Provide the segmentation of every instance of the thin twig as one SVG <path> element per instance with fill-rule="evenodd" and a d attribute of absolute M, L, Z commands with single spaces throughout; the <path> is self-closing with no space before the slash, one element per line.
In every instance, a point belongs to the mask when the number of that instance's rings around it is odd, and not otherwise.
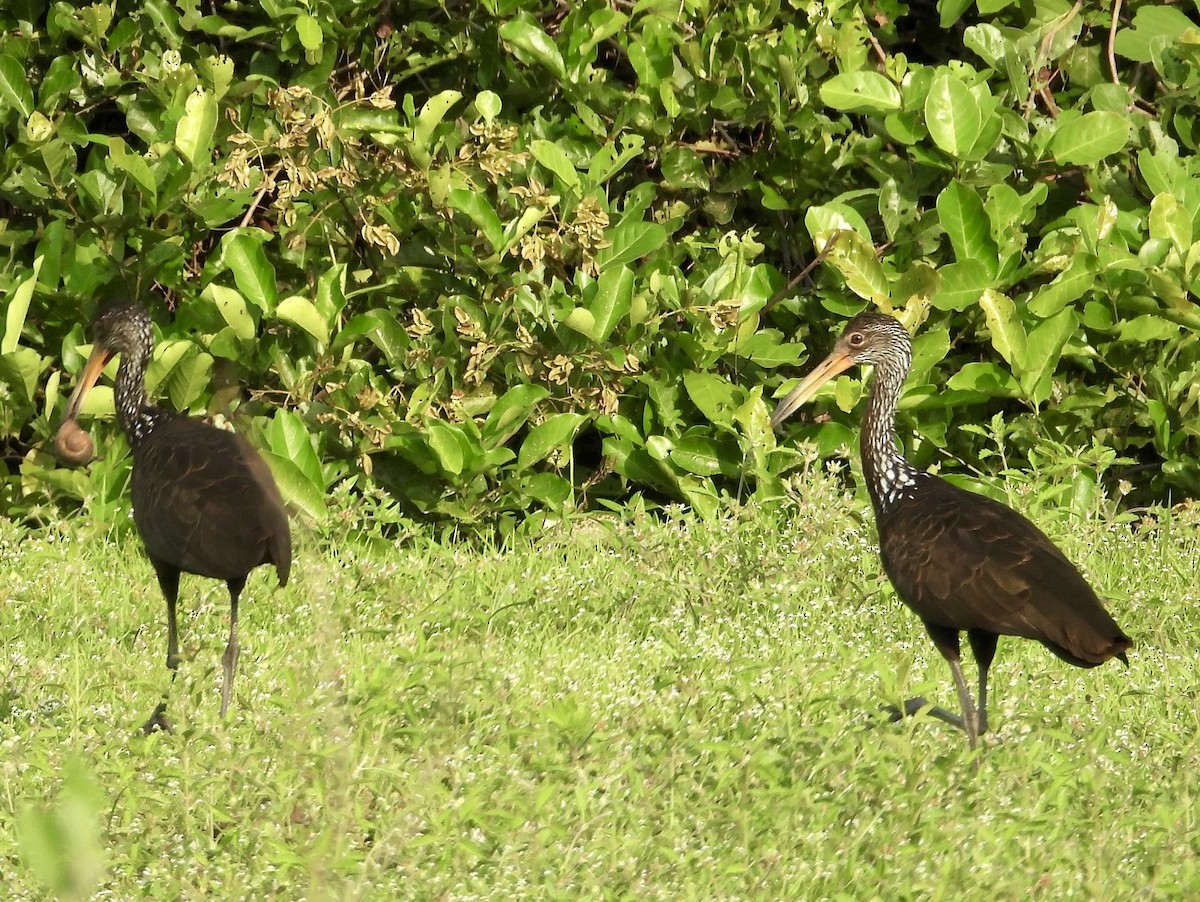
<path fill-rule="evenodd" d="M 1118 85 L 1120 84 L 1115 59 L 1115 41 L 1123 0 L 1113 0 L 1112 12 L 1107 47 L 1107 56 L 1112 82 Z"/>

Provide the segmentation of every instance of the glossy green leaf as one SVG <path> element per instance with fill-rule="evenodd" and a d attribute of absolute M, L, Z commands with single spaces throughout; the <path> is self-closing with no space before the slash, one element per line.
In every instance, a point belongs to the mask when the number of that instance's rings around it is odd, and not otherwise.
<path fill-rule="evenodd" d="M 500 38 L 511 46 L 515 55 L 524 62 L 543 66 L 559 79 L 565 79 L 566 73 L 563 58 L 553 40 L 534 22 L 524 19 L 516 19 L 504 23 L 499 29 Z"/>
<path fill-rule="evenodd" d="M 842 232 L 834 242 L 827 256 L 827 262 L 841 273 L 849 289 L 861 298 L 880 304 L 888 300 L 889 296 L 888 280 L 872 244 L 855 232 Z"/>
<path fill-rule="evenodd" d="M 217 120 L 218 106 L 215 96 L 210 92 L 198 88 L 185 101 L 185 110 L 176 127 L 175 142 L 176 146 L 184 157 L 195 169 L 209 163 L 211 156 L 213 139 Z"/>
<path fill-rule="evenodd" d="M 1044 318 L 1055 315 L 1067 305 L 1079 299 L 1092 289 L 1097 280 L 1097 261 L 1092 255 L 1078 254 L 1069 268 L 1060 274 L 1051 282 L 1037 291 L 1029 301 L 1029 310 L 1036 316 Z"/>
<path fill-rule="evenodd" d="M 569 445 L 574 439 L 579 429 L 588 418 L 584 415 L 571 412 L 564 412 L 552 416 L 531 430 L 523 442 L 517 458 L 517 469 L 523 470 L 543 460 L 552 453 Z"/>
<path fill-rule="evenodd" d="M 281 320 L 292 323 L 302 329 L 323 346 L 329 343 L 329 331 L 326 321 L 322 316 L 313 302 L 303 297 L 294 295 L 280 301 L 276 310 L 276 317 Z"/>
<path fill-rule="evenodd" d="M 166 378 L 163 386 L 174 410 L 184 412 L 190 410 L 207 392 L 212 379 L 213 357 L 206 352 L 201 351 L 182 358 L 177 366 L 173 367 Z"/>
<path fill-rule="evenodd" d="M 248 309 L 244 297 L 236 290 L 213 283 L 206 287 L 201 296 L 212 301 L 225 321 L 233 331 L 237 338 L 243 341 L 251 341 L 255 338 L 257 330 L 255 320 Z"/>
<path fill-rule="evenodd" d="M 33 112 L 34 108 L 32 91 L 28 82 L 26 68 L 16 59 L 9 55 L 0 55 L 0 97 L 6 105 L 16 110 L 22 118 L 28 118 Z"/>
<path fill-rule="evenodd" d="M 981 260 L 970 259 L 943 266 L 938 271 L 942 281 L 941 289 L 932 299 L 932 305 L 943 310 L 964 310 L 977 303 L 985 290 L 991 287 L 992 277 L 987 267 Z"/>
<path fill-rule="evenodd" d="M 16 285 L 9 297 L 5 310 L 4 335 L 0 339 L 0 354 L 10 354 L 18 348 L 43 261 L 43 257 L 38 257 L 34 262 L 32 270 L 28 276 Z"/>
<path fill-rule="evenodd" d="M 389 310 L 375 309 L 351 318 L 335 337 L 335 348 L 340 349 L 365 337 L 381 351 L 389 364 L 395 367 L 402 367 L 406 359 L 406 352 L 410 342 L 408 336 Z"/>
<path fill-rule="evenodd" d="M 1017 314 L 1015 305 L 1011 299 L 1001 293 L 988 289 L 978 301 L 984 313 L 991 336 L 991 343 L 998 353 L 1013 367 L 1020 367 L 1026 356 L 1026 334 Z"/>
<path fill-rule="evenodd" d="M 623 222 L 605 233 L 606 247 L 602 247 L 596 254 L 597 264 L 602 269 L 616 266 L 633 264 L 654 252 L 666 242 L 668 234 L 665 228 L 657 223 L 640 221 Z"/>
<path fill-rule="evenodd" d="M 443 120 L 451 108 L 462 99 L 462 93 L 456 90 L 446 90 L 438 93 L 428 99 L 422 107 L 413 129 L 413 143 L 410 151 L 420 166 L 427 167 L 431 164 L 433 150 L 432 143 L 434 131 Z"/>
<path fill-rule="evenodd" d="M 866 70 L 839 74 L 823 82 L 819 91 L 822 102 L 835 109 L 858 113 L 870 112 L 881 113 L 901 109 L 901 96 L 898 88 L 881 73 Z"/>
<path fill-rule="evenodd" d="M 684 373 L 683 382 L 689 398 L 710 423 L 731 429 L 733 423 L 733 411 L 740 405 L 742 391 L 714 373 L 689 371 Z"/>
<path fill-rule="evenodd" d="M 484 195 L 467 189 L 452 189 L 449 193 L 449 202 L 452 207 L 466 214 L 489 242 L 493 250 L 497 252 L 501 250 L 504 244 L 504 230 L 499 218 L 491 204 Z"/>
<path fill-rule="evenodd" d="M 296 17 L 296 27 L 297 35 L 303 47 L 309 51 L 315 51 L 321 49 L 322 39 L 322 33 L 320 25 L 312 15 L 302 14 Z"/>
<path fill-rule="evenodd" d="M 292 458 L 262 449 L 261 454 L 271 471 L 285 503 L 319 522 L 324 520 L 328 512 L 323 487 L 309 479 Z"/>
<path fill-rule="evenodd" d="M 975 192 L 955 179 L 939 194 L 936 204 L 939 220 L 951 242 L 956 258 L 959 262 L 972 259 L 980 261 L 993 276 L 997 268 L 998 248 L 991 235 L 991 225 L 982 200 Z"/>
<path fill-rule="evenodd" d="M 441 421 L 432 421 L 427 425 L 429 446 L 436 456 L 440 465 L 444 471 L 453 476 L 457 476 L 462 473 L 469 455 L 469 441 L 458 425 Z"/>
<path fill-rule="evenodd" d="M 535 159 L 549 170 L 567 187 L 577 187 L 579 183 L 579 175 L 567 154 L 555 143 L 542 139 L 531 142 L 530 151 Z"/>
<path fill-rule="evenodd" d="M 982 130 L 982 120 L 978 103 L 970 90 L 962 80 L 943 70 L 935 76 L 925 102 L 925 119 L 931 137 L 942 150 L 954 157 L 963 157 L 972 149 Z"/>
<path fill-rule="evenodd" d="M 593 328 L 590 336 L 594 341 L 602 342 L 608 339 L 617 325 L 629 312 L 631 305 L 634 277 L 633 271 L 626 266 L 610 265 L 605 268 L 597 282 L 597 290 L 594 298 L 588 308 L 593 318 Z"/>
<path fill-rule="evenodd" d="M 1061 119 L 1051 143 L 1051 151 L 1059 165 L 1090 165 L 1122 150 L 1129 139 L 1131 124 L 1128 117 L 1118 113 L 1095 111 L 1070 119 Z"/>
<path fill-rule="evenodd" d="M 485 448 L 493 448 L 503 445 L 522 427 L 540 402 L 549 396 L 549 390 L 542 385 L 518 384 L 509 389 L 495 404 L 490 411 L 482 429 L 482 437 Z"/>
<path fill-rule="evenodd" d="M 264 315 L 273 315 L 277 299 L 276 276 L 274 268 L 262 247 L 269 236 L 257 229 L 243 228 L 232 230 L 224 235 L 221 242 L 222 260 L 229 268 L 242 295 Z"/>

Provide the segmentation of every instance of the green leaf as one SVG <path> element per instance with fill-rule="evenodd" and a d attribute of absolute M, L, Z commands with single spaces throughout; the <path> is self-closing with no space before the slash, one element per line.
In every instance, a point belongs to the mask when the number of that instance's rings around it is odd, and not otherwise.
<path fill-rule="evenodd" d="M 953 391 L 971 391 L 978 392 L 988 397 L 1017 397 L 1020 393 L 1020 386 L 1011 373 L 995 363 L 970 362 L 964 365 L 947 380 L 947 387 Z"/>
<path fill-rule="evenodd" d="M 562 56 L 553 40 L 537 25 L 527 19 L 515 19 L 507 22 L 498 29 L 500 38 L 511 46 L 515 56 L 527 64 L 538 64 L 546 68 L 561 81 L 566 81 L 566 70 Z"/>
<path fill-rule="evenodd" d="M 52 803 L 45 805 L 24 805 L 16 821 L 16 835 L 22 860 L 49 891 L 49 896 L 59 899 L 78 900 L 91 898 L 104 874 L 104 853 L 101 838 L 104 796 L 82 759 L 71 753 L 64 766 L 65 780 Z"/>
<path fill-rule="evenodd" d="M 484 447 L 491 449 L 505 444 L 526 422 L 529 416 L 540 402 L 550 395 L 550 391 L 543 386 L 523 383 L 512 387 L 494 404 L 481 431 Z"/>
<path fill-rule="evenodd" d="M 777 330 L 760 330 L 746 339 L 736 341 L 731 349 L 738 355 L 752 360 L 761 366 L 769 368 L 796 363 L 805 352 L 804 344 L 786 343 L 782 342 L 782 333 Z"/>
<path fill-rule="evenodd" d="M 1168 241 L 1180 252 L 1185 252 L 1192 246 L 1192 221 L 1190 213 L 1173 194 L 1163 193 L 1155 196 L 1151 202 L 1149 216 L 1149 233 L 1151 238 Z"/>
<path fill-rule="evenodd" d="M 423 168 L 428 168 L 431 162 L 433 147 L 432 142 L 433 132 L 449 111 L 462 97 L 461 92 L 454 90 L 445 90 L 431 97 L 422 107 L 413 129 L 413 141 L 410 151 L 415 161 Z"/>
<path fill-rule="evenodd" d="M 723 448 L 715 439 L 699 436 L 686 436 L 674 442 L 669 454 L 670 460 L 683 470 L 701 476 L 711 476 L 719 474 L 724 470 L 731 470 L 736 473 L 741 457 L 729 461 L 725 458 L 731 454 L 737 455 L 737 447 Z"/>
<path fill-rule="evenodd" d="M 958 261 L 974 259 L 983 263 L 992 276 L 996 273 L 999 250 L 991 235 L 991 225 L 982 200 L 975 192 L 955 179 L 939 194 L 936 204 L 940 223 L 948 236 Z"/>
<path fill-rule="evenodd" d="M 925 102 L 925 112 L 926 124 L 931 136 L 938 147 L 954 157 L 965 157 L 973 147 L 982 129 L 982 119 L 978 103 L 970 90 L 961 79 L 945 71 L 939 71 L 932 83 Z"/>
<path fill-rule="evenodd" d="M 595 296 L 588 308 L 593 318 L 593 326 L 590 336 L 594 341 L 601 343 L 607 340 L 615 327 L 630 311 L 634 281 L 633 271 L 624 265 L 615 266 L 611 265 L 603 270 L 598 280 Z"/>
<path fill-rule="evenodd" d="M 407 334 L 397 321 L 394 314 L 384 309 L 375 309 L 351 318 L 337 334 L 334 349 L 339 351 L 347 345 L 355 342 L 360 338 L 365 337 L 375 345 L 384 355 L 389 365 L 395 368 L 403 368 L 406 363 L 406 352 L 410 344 Z"/>
<path fill-rule="evenodd" d="M 212 143 L 217 121 L 218 105 L 215 96 L 210 92 L 203 89 L 197 89 L 186 99 L 184 115 L 180 119 L 176 127 L 175 144 L 186 160 L 195 168 L 200 168 L 202 163 L 207 165 L 211 160 Z"/>
<path fill-rule="evenodd" d="M 3 336 L 0 340 L 0 354 L 10 354 L 18 348 L 44 257 L 40 256 L 35 259 L 32 272 L 13 289 L 5 313 L 5 327 Z"/>
<path fill-rule="evenodd" d="M 860 297 L 881 305 L 890 298 L 887 276 L 872 244 L 857 233 L 844 231 L 835 239 L 826 261 L 841 273 L 849 289 Z"/>
<path fill-rule="evenodd" d="M 296 17 L 296 31 L 302 46 L 308 51 L 316 51 L 320 49 L 322 44 L 322 31 L 319 23 L 312 15 L 302 14 Z"/>
<path fill-rule="evenodd" d="M 589 417 L 573 412 L 565 412 L 552 416 L 529 432 L 521 446 L 517 461 L 517 470 L 523 470 L 544 459 L 555 451 L 571 443 L 580 428 Z"/>
<path fill-rule="evenodd" d="M 300 296 L 293 295 L 280 301 L 276 310 L 276 317 L 284 321 L 290 322 L 302 329 L 323 346 L 327 345 L 329 341 L 329 329 L 325 319 L 321 315 L 312 301 Z"/>
<path fill-rule="evenodd" d="M 880 73 L 869 71 L 854 71 L 840 74 L 828 79 L 821 86 L 819 92 L 822 102 L 835 109 L 854 113 L 887 112 L 899 110 L 902 104 L 900 92 L 894 84 Z"/>
<path fill-rule="evenodd" d="M 1197 25 L 1178 7 L 1161 4 L 1139 7 L 1133 17 L 1133 27 L 1120 29 L 1117 33 L 1113 48 L 1117 54 L 1140 63 L 1149 63 L 1161 56 L 1163 50 L 1177 43 L 1190 31 L 1195 33 Z"/>
<path fill-rule="evenodd" d="M 165 383 L 166 392 L 175 410 L 187 411 L 206 394 L 212 378 L 213 358 L 209 353 L 201 351 L 185 357 L 170 371 Z"/>
<path fill-rule="evenodd" d="M 317 521 L 322 521 L 327 515 L 324 487 L 311 481 L 292 459 L 264 449 L 260 453 L 270 469 L 284 501 Z"/>
<path fill-rule="evenodd" d="M 225 321 L 240 341 L 253 341 L 257 333 L 256 321 L 247 308 L 246 302 L 241 293 L 234 289 L 214 284 L 207 285 L 201 296 L 210 300 L 216 307 Z"/>
<path fill-rule="evenodd" d="M 597 265 L 603 270 L 609 267 L 632 264 L 651 254 L 666 242 L 668 235 L 667 230 L 658 223 L 639 221 L 628 221 L 607 230 L 604 237 L 609 246 L 600 249 L 596 255 Z"/>
<path fill-rule="evenodd" d="M 580 184 L 579 175 L 567 154 L 556 144 L 550 141 L 542 139 L 536 139 L 530 146 L 530 151 L 536 160 L 552 172 L 565 186 L 574 188 Z"/>
<path fill-rule="evenodd" d="M 435 454 L 442 469 L 453 476 L 461 475 L 470 456 L 470 442 L 460 426 L 435 419 L 427 424 L 429 445 Z"/>
<path fill-rule="evenodd" d="M 1050 145 L 1051 152 L 1059 165 L 1090 165 L 1122 150 L 1128 141 L 1131 125 L 1127 116 L 1112 112 L 1094 111 L 1072 119 L 1062 116 Z"/>
<path fill-rule="evenodd" d="M 6 383 L 19 390 L 23 401 L 29 403 L 35 399 L 37 387 L 43 368 L 41 355 L 31 348 L 22 347 L 7 353 L 0 353 L 0 383 Z M 84 412 L 93 413 L 103 407 L 94 408 L 92 404 L 85 402 Z M 99 386 L 88 395 L 89 403 L 94 394 L 101 390 Z"/>
<path fill-rule="evenodd" d="M 466 214 L 490 243 L 494 252 L 500 252 L 504 243 L 504 231 L 500 220 L 487 198 L 473 190 L 457 188 L 450 190 L 448 197 L 450 206 Z"/>
<path fill-rule="evenodd" d="M 964 310 L 978 302 L 984 291 L 991 287 L 993 279 L 986 265 L 981 261 L 974 258 L 940 267 L 938 272 L 942 280 L 941 290 L 932 298 L 932 304 L 940 310 Z"/>
<path fill-rule="evenodd" d="M 939 16 L 939 24 L 942 29 L 950 29 L 971 6 L 974 0 L 939 0 L 938 4 Z"/>
<path fill-rule="evenodd" d="M 34 111 L 33 94 L 27 79 L 26 67 L 16 59 L 9 55 L 0 55 L 0 97 L 7 105 L 16 109 L 23 119 L 28 119 Z"/>
<path fill-rule="evenodd" d="M 1054 316 L 1040 323 L 1028 333 L 1020 362 L 1020 379 L 1025 395 L 1037 404 L 1044 403 L 1049 397 L 1052 385 L 1051 379 L 1058 366 L 1063 348 L 1078 325 L 1074 310 L 1064 309 Z"/>
<path fill-rule="evenodd" d="M 1073 259 L 1070 267 L 1061 273 L 1051 282 L 1042 288 L 1029 300 L 1028 307 L 1031 313 L 1040 318 L 1045 318 L 1055 315 L 1067 305 L 1078 299 L 1094 287 L 1097 277 L 1097 262 L 1095 256 L 1079 253 Z"/>
<path fill-rule="evenodd" d="M 139 154 L 130 151 L 124 140 L 118 137 L 112 137 L 108 141 L 110 162 L 117 168 L 129 175 L 150 201 L 152 205 L 156 203 L 157 197 L 157 184 L 149 165 Z"/>
<path fill-rule="evenodd" d="M 991 335 L 991 343 L 998 353 L 1014 368 L 1019 368 L 1026 357 L 1026 334 L 1017 314 L 1013 301 L 1004 294 L 988 289 L 979 300 L 979 305 L 983 310 Z"/>
<path fill-rule="evenodd" d="M 693 404 L 697 407 L 707 420 L 715 425 L 732 429 L 734 412 L 744 400 L 744 391 L 732 385 L 725 379 L 713 373 L 692 371 L 686 371 L 683 376 L 685 389 Z"/>
<path fill-rule="evenodd" d="M 645 145 L 645 137 L 635 134 L 621 135 L 618 142 L 610 141 L 597 150 L 589 163 L 588 172 L 588 184 L 595 186 L 602 184 L 618 172 L 641 153 Z"/>
<path fill-rule="evenodd" d="M 274 314 L 277 297 L 275 270 L 263 250 L 263 245 L 271 237 L 259 229 L 247 228 L 237 228 L 225 234 L 221 240 L 222 260 L 230 269 L 237 285 L 243 296 L 263 314 L 269 316 Z"/>
<path fill-rule="evenodd" d="M 279 409 L 274 414 L 264 430 L 265 437 L 271 450 L 293 462 L 309 483 L 320 490 L 324 489 L 325 484 L 321 462 L 313 443 L 313 436 L 304 419 L 294 411 Z"/>

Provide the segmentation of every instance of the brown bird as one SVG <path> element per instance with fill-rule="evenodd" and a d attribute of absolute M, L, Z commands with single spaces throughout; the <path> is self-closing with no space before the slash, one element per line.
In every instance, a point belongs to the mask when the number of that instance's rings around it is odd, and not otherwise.
<path fill-rule="evenodd" d="M 180 576 L 183 571 L 226 581 L 231 601 L 230 633 L 223 659 L 222 717 L 228 709 L 239 651 L 237 632 L 238 601 L 250 570 L 262 564 L 273 564 L 282 587 L 287 583 L 291 561 L 291 545 L 288 521 L 275 481 L 261 456 L 240 436 L 157 407 L 147 400 L 144 378 L 153 347 L 152 323 L 145 310 L 134 302 L 120 301 L 103 306 L 90 326 L 94 346 L 79 383 L 67 404 L 66 421 L 75 421 L 84 399 L 114 355 L 122 355 L 115 383 L 115 406 L 120 424 L 133 450 L 131 486 L 133 517 L 167 602 L 167 666 L 174 677 L 179 665 L 176 611 Z M 158 728 L 170 732 L 165 696 L 143 728 L 148 733 Z"/>
<path fill-rule="evenodd" d="M 821 385 L 855 365 L 871 365 L 875 373 L 860 436 L 862 465 L 877 524 L 882 564 L 900 599 L 920 617 L 937 649 L 949 663 L 960 701 L 962 717 L 934 707 L 930 713 L 965 730 L 971 749 L 987 728 L 987 678 L 1000 634 L 1038 640 L 1057 656 L 1074 665 L 1091 668 L 1115 657 L 1127 664 L 1125 651 L 1132 646 L 1086 581 L 1057 546 L 1026 518 L 1001 503 L 955 486 L 910 464 L 897 450 L 893 435 L 895 409 L 912 361 L 911 339 L 901 324 L 890 316 L 868 312 L 852 319 L 829 356 L 782 400 L 771 419 L 774 427 L 813 396 Z M 960 632 L 965 630 L 979 669 L 979 704 L 976 710 L 960 666 Z M 893 708 L 895 720 L 927 706 L 923 698 L 907 700 L 902 713 Z"/>

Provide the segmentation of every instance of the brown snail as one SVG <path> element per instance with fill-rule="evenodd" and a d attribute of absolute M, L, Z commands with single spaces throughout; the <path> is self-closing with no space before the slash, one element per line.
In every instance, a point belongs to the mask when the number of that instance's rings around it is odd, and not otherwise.
<path fill-rule="evenodd" d="M 63 462 L 71 466 L 82 466 L 90 462 L 94 456 L 94 444 L 89 434 L 82 429 L 74 419 L 67 419 L 62 424 L 55 437 L 55 447 L 59 457 Z"/>

